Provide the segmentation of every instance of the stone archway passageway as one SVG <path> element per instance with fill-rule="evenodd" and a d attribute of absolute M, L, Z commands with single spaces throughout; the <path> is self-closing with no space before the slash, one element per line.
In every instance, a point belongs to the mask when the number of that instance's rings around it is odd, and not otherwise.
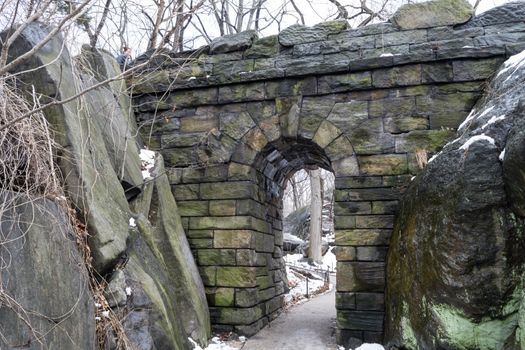
<path fill-rule="evenodd" d="M 259 39 L 224 38 L 219 51 L 198 51 L 191 56 L 171 57 L 134 77 L 134 98 L 145 143 L 163 153 L 174 195 L 205 286 L 214 327 L 219 330 L 231 330 L 252 336 L 281 312 L 286 283 L 283 272 L 281 196 L 285 180 L 295 169 L 316 165 L 335 173 L 335 223 L 337 254 L 337 325 L 339 342 L 348 343 L 352 338 L 381 343 L 384 321 L 385 261 L 399 197 L 413 176 L 420 171 L 418 160 L 437 151 L 450 140 L 481 94 L 484 84 L 506 57 L 516 52 L 523 37 L 513 33 L 525 30 L 523 20 L 510 26 L 475 17 L 465 25 L 421 28 L 401 28 L 391 23 L 376 24 L 357 29 L 348 29 L 346 22 L 331 22 L 310 28 L 295 26 L 286 29 L 276 37 Z"/>

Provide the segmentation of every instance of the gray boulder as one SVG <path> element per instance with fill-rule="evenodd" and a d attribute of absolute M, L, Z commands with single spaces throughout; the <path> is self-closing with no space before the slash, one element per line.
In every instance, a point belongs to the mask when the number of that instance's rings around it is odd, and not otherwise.
<path fill-rule="evenodd" d="M 525 221 L 523 188 L 525 188 L 524 159 L 525 83 L 525 51 L 505 63 L 487 90 L 487 94 L 476 106 L 458 130 L 457 139 L 447 144 L 439 154 L 431 160 L 422 173 L 415 179 L 402 199 L 389 251 L 387 267 L 387 296 L 386 337 L 390 345 L 412 349 L 525 349 L 525 305 L 523 281 L 525 262 Z"/>
<path fill-rule="evenodd" d="M 92 349 L 96 347 L 94 303 L 90 293 L 88 276 L 76 244 L 76 236 L 70 224 L 65 209 L 50 200 L 42 198 L 35 199 L 19 193 L 3 192 L 0 196 L 2 207 L 0 223 L 0 235 L 2 239 L 0 246 L 0 283 L 0 349 Z"/>
<path fill-rule="evenodd" d="M 81 213 L 90 233 L 90 243 L 95 268 L 100 272 L 107 270 L 118 257 L 125 251 L 128 234 L 129 209 L 123 189 L 110 161 L 110 157 L 97 122 L 86 113 L 84 99 L 77 99 L 46 109 L 44 113 L 55 133 L 55 140 L 64 148 L 58 160 L 65 182 L 68 195 Z M 42 103 L 50 101 L 45 96 L 55 96 L 62 100 L 72 97 L 78 92 L 68 51 L 64 48 L 61 37 L 57 35 L 33 55 L 24 63 L 14 68 L 18 71 L 31 71 L 18 76 L 24 82 L 34 86 L 36 92 L 43 95 Z M 49 33 L 50 29 L 42 23 L 30 23 L 11 46 L 9 52 L 10 60 L 29 51 Z"/>
<path fill-rule="evenodd" d="M 474 12 L 473 8 L 467 0 L 434 0 L 425 2 L 402 5 L 389 20 L 403 30 L 422 28 L 427 28 L 465 23 L 471 18 Z"/>
<path fill-rule="evenodd" d="M 255 39 L 257 39 L 257 35 L 256 31 L 252 30 L 248 30 L 240 33 L 232 34 L 219 37 L 213 40 L 210 44 L 210 54 L 226 53 L 235 51 L 239 51 L 244 50 L 250 47 Z"/>

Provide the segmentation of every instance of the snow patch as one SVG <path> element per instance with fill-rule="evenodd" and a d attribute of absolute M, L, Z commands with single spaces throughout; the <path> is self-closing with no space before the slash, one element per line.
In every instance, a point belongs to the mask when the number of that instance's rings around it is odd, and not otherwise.
<path fill-rule="evenodd" d="M 505 149 L 502 149 L 504 150 L 500 153 L 499 158 L 499 160 L 503 162 L 504 161 L 505 153 Z"/>
<path fill-rule="evenodd" d="M 391 53 L 390 53 L 383 53 L 379 56 L 382 57 L 391 57 L 395 55 Z"/>
<path fill-rule="evenodd" d="M 125 292 L 127 296 L 131 296 L 132 292 L 132 288 L 128 286 L 128 287 L 125 288 Z"/>
<path fill-rule="evenodd" d="M 375 343 L 365 343 L 363 344 L 354 350 L 385 350 L 385 349 L 382 345 Z"/>
<path fill-rule="evenodd" d="M 224 342 L 223 342 L 217 337 L 213 337 L 210 341 L 209 345 L 205 348 L 204 349 L 195 341 L 191 338 L 187 338 L 193 346 L 193 350 L 238 350 L 238 348 L 235 348 L 230 346 Z"/>
<path fill-rule="evenodd" d="M 155 152 L 150 150 L 145 149 L 141 149 L 140 151 L 140 155 L 142 172 L 143 179 L 147 179 L 152 178 L 151 171 L 155 164 Z"/>
<path fill-rule="evenodd" d="M 490 125 L 495 123 L 497 122 L 505 119 L 505 115 L 500 115 L 502 116 L 496 117 L 494 116 L 485 123 L 482 127 L 482 129 L 484 129 Z"/>
<path fill-rule="evenodd" d="M 431 157 L 428 161 L 427 164 L 430 163 L 438 157 L 442 152 L 441 151 Z"/>
<path fill-rule="evenodd" d="M 474 143 L 480 141 L 487 141 L 492 144 L 494 145 L 495 143 L 494 139 L 490 137 L 485 135 L 486 134 L 482 134 L 480 135 L 476 135 L 472 137 L 463 144 L 460 148 L 460 149 L 464 150 L 468 150 L 469 147 Z"/>
<path fill-rule="evenodd" d="M 136 222 L 134 218 L 132 216 L 129 220 L 129 226 L 132 227 L 136 227 Z"/>
<path fill-rule="evenodd" d="M 515 68 L 513 72 L 511 73 L 509 77 L 518 69 L 523 65 L 525 64 L 525 49 L 524 51 L 512 56 L 503 63 L 504 68 L 498 72 L 497 76 L 499 76 L 508 71 L 511 69 Z"/>
<path fill-rule="evenodd" d="M 473 117 L 475 113 L 475 109 L 472 109 L 471 111 L 464 121 L 459 125 L 458 130 L 461 130 Z"/>

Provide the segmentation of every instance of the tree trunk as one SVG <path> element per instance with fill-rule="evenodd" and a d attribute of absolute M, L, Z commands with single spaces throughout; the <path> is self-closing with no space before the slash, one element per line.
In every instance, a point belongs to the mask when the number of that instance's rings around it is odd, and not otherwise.
<path fill-rule="evenodd" d="M 308 253 L 309 258 L 316 262 L 321 262 L 322 258 L 321 243 L 322 211 L 321 182 L 319 169 L 309 171 L 311 188 L 310 224 L 310 243 Z"/>

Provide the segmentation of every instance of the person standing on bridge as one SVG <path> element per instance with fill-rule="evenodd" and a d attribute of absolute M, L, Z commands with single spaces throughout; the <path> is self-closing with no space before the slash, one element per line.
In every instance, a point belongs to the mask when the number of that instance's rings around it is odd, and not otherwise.
<path fill-rule="evenodd" d="M 132 49 L 126 46 L 124 46 L 121 51 L 121 52 L 117 57 L 117 61 L 120 66 L 122 71 L 124 71 L 126 67 L 127 66 L 131 63 L 132 59 L 131 57 Z"/>

